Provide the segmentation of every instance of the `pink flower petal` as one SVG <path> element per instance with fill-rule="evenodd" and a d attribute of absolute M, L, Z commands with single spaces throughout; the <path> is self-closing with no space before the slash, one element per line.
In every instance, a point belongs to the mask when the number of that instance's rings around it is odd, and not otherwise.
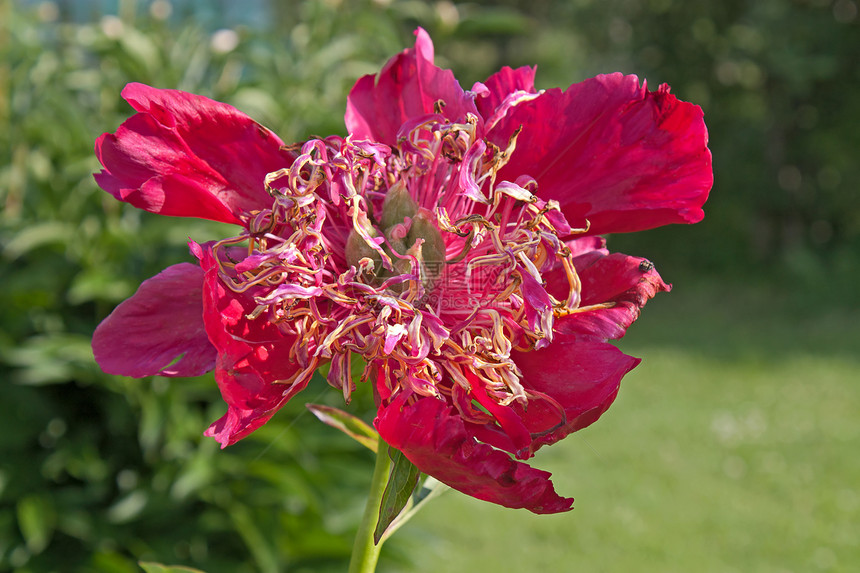
<path fill-rule="evenodd" d="M 615 253 L 611 254 L 604 248 L 602 240 L 592 236 L 568 243 L 575 255 L 573 262 L 582 284 L 580 307 L 610 303 L 614 306 L 570 314 L 555 321 L 554 327 L 557 332 L 587 334 L 602 340 L 622 338 L 627 329 L 638 317 L 643 306 L 659 292 L 668 292 L 672 286 L 664 282 L 652 264 L 644 258 Z M 568 284 L 564 272 L 560 265 L 544 275 L 547 290 L 557 298 L 567 297 Z"/>
<path fill-rule="evenodd" d="M 481 381 L 469 370 L 465 370 L 464 373 L 471 385 L 470 395 L 494 417 L 507 439 L 502 442 L 493 437 L 492 445 L 513 452 L 528 446 L 531 441 L 530 433 L 522 421 L 511 408 L 499 404 L 489 397 Z"/>
<path fill-rule="evenodd" d="M 221 366 L 219 358 L 219 367 L 216 371 L 216 380 L 222 391 L 223 398 L 228 404 L 228 410 L 226 414 L 209 426 L 203 435 L 214 438 L 220 443 L 222 448 L 234 444 L 252 433 L 267 422 L 293 396 L 295 391 L 288 396 L 270 391 L 261 391 L 256 397 L 256 401 L 237 400 L 231 395 L 225 393 L 223 389 L 237 388 L 250 389 L 259 383 L 259 377 L 253 373 L 243 374 L 231 373 L 227 366 Z M 248 404 L 247 408 L 236 404 Z"/>
<path fill-rule="evenodd" d="M 522 383 L 527 392 L 544 394 L 564 409 L 565 418 L 561 417 L 557 407 L 549 401 L 531 400 L 527 412 L 515 403 L 510 406 L 519 411 L 519 415 L 533 435 L 537 434 L 528 453 L 517 452 L 519 457 L 528 457 L 542 446 L 554 443 L 566 436 L 595 422 L 609 407 L 616 397 L 622 377 L 636 366 L 641 360 L 626 355 L 611 344 L 588 337 L 557 334 L 551 345 L 543 350 L 513 353 L 512 357 L 522 372 Z"/>
<path fill-rule="evenodd" d="M 534 83 L 536 67 L 522 67 L 515 69 L 505 66 L 499 71 L 489 77 L 483 84 L 488 90 L 479 96 L 476 101 L 477 108 L 485 120 L 489 120 L 497 109 L 509 95 L 519 91 L 535 93 Z"/>
<path fill-rule="evenodd" d="M 463 121 L 468 113 L 478 115 L 472 96 L 463 90 L 450 70 L 444 70 L 434 65 L 434 49 L 430 37 L 421 27 L 416 32 L 415 47 L 401 52 L 387 63 L 378 76 L 367 75 L 359 79 L 348 96 L 345 122 L 348 130 L 355 140 L 368 139 L 392 145 L 396 143 L 398 130 L 407 119 L 434 113 L 437 100 L 444 102 L 443 115 L 451 121 Z"/>
<path fill-rule="evenodd" d="M 209 371 L 215 366 L 215 349 L 209 341 L 204 328 L 202 298 L 203 270 L 186 262 L 168 268 L 157 275 L 143 282 L 136 293 L 117 307 L 96 329 L 92 343 L 95 359 L 106 373 L 139 378 L 152 375 L 173 376 L 197 376 Z"/>
<path fill-rule="evenodd" d="M 702 110 L 697 106 L 677 100 L 664 83 L 656 92 L 648 92 L 635 76 L 603 75 L 573 85 L 565 91 L 553 89 L 513 107 L 491 130 L 489 138 L 503 149 L 514 131 L 522 126 L 511 161 L 500 171 L 499 180 L 512 180 L 525 173 L 538 180 L 538 197 L 558 200 L 567 219 L 574 226 L 583 225 L 586 218 L 591 222 L 590 234 L 643 230 L 671 223 L 695 223 L 703 218 L 702 206 L 714 181 Z"/>
<path fill-rule="evenodd" d="M 386 443 L 398 449 L 423 472 L 470 496 L 511 508 L 524 508 L 539 514 L 564 512 L 572 509 L 573 499 L 560 497 L 555 491 L 549 473 L 511 459 L 507 454 L 475 440 L 454 410 L 442 401 L 432 397 L 422 397 L 409 406 L 405 402 L 405 393 L 386 406 L 380 407 L 375 426 Z"/>
<path fill-rule="evenodd" d="M 610 254 L 606 246 L 606 239 L 596 236 L 587 236 L 574 240 L 568 241 L 567 245 L 571 253 L 574 257 L 580 257 L 581 255 L 588 254 L 597 256 Z M 577 262 L 579 262 L 580 258 L 577 258 Z"/>
<path fill-rule="evenodd" d="M 196 217 L 238 224 L 243 214 L 256 209 L 270 207 L 272 201 L 263 187 L 266 174 L 291 165 L 294 156 L 281 149 L 283 143 L 278 137 L 231 106 L 181 91 L 156 89 L 142 84 L 130 83 L 123 91 L 123 97 L 139 112 L 122 124 L 115 134 L 104 133 L 96 142 L 96 154 L 105 169 L 94 175 L 97 183 L 116 198 L 148 211 L 165 215 Z"/>
<path fill-rule="evenodd" d="M 222 283 L 212 251 L 208 246 L 195 245 L 194 249 L 201 258 L 201 265 L 205 272 L 203 295 L 203 317 L 208 335 L 217 350 L 215 377 L 223 398 L 228 405 L 228 413 L 209 427 L 205 435 L 214 437 L 225 447 L 245 437 L 267 421 L 293 396 L 306 387 L 311 375 L 296 377 L 305 365 L 290 354 L 295 338 L 283 333 L 263 316 L 252 319 L 247 318 L 256 306 L 253 289 L 242 293 L 233 292 Z"/>
<path fill-rule="evenodd" d="M 614 253 L 599 259 L 589 266 L 580 270 L 579 274 L 582 285 L 583 306 L 608 302 L 615 303 L 611 308 L 599 309 L 573 314 L 558 320 L 555 325 L 558 332 L 576 332 L 592 335 L 602 339 L 615 339 L 623 337 L 627 329 L 639 316 L 642 307 L 659 292 L 668 292 L 672 286 L 665 283 L 649 261 L 643 258 L 629 256 L 619 253 Z"/>

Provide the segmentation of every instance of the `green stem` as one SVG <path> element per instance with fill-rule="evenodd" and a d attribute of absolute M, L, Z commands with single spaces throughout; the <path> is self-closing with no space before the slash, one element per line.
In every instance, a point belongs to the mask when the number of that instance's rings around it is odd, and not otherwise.
<path fill-rule="evenodd" d="M 374 573 L 382 544 L 382 540 L 378 545 L 374 543 L 374 533 L 379 516 L 382 497 L 389 477 L 391 462 L 388 452 L 388 446 L 380 437 L 378 444 L 376 462 L 364 514 L 356 536 L 349 568 L 349 573 Z"/>

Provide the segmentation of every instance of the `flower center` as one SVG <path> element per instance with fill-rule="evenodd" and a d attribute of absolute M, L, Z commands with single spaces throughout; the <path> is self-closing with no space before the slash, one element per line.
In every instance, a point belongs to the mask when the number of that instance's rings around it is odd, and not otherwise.
<path fill-rule="evenodd" d="M 328 381 L 349 396 L 354 384 L 350 375 L 350 356 L 358 353 L 366 363 L 362 380 L 377 372 L 377 389 L 383 400 L 402 390 L 424 396 L 447 395 L 472 422 L 487 421 L 480 411 L 471 407 L 468 397 L 477 383 L 488 400 L 502 405 L 529 400 L 511 356 L 513 349 L 543 348 L 552 338 L 554 317 L 579 311 L 579 282 L 564 238 L 585 230 L 570 228 L 556 203 L 537 199 L 535 181 L 526 176 L 496 183 L 496 175 L 515 146 L 515 135 L 504 151 L 476 137 L 475 118 L 457 125 L 433 114 L 404 124 L 397 148 L 336 138 L 306 142 L 292 167 L 268 175 L 266 185 L 273 198 L 273 208 L 254 215 L 246 235 L 215 245 L 222 282 L 238 296 L 252 296 L 257 306 L 247 318 L 269 321 L 294 340 L 290 356 L 301 370 L 285 384 L 306 379 L 320 363 L 330 362 Z M 563 269 L 570 292 L 564 300 L 554 298 L 545 288 L 544 273 Z M 236 244 L 248 244 L 244 261 L 234 253 Z"/>
<path fill-rule="evenodd" d="M 445 261 L 445 245 L 440 232 L 433 221 L 433 214 L 419 206 L 402 183 L 397 182 L 390 188 L 385 196 L 378 225 L 370 225 L 369 220 L 359 223 L 360 228 L 353 227 L 350 231 L 345 248 L 345 257 L 348 265 L 359 268 L 373 264 L 374 272 L 371 284 L 377 286 L 394 277 L 400 277 L 402 282 L 395 282 L 389 287 L 392 293 L 400 295 L 405 289 L 407 282 L 418 278 L 425 292 L 431 292 L 441 277 Z M 392 261 L 393 269 L 386 269 L 383 265 L 383 253 Z M 368 243 L 367 236 L 372 242 L 382 245 L 382 254 Z"/>

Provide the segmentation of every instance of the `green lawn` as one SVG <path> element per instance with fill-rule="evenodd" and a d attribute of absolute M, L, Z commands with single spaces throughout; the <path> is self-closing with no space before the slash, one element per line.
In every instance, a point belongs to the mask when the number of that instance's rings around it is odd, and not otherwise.
<path fill-rule="evenodd" d="M 712 286 L 677 290 L 652 301 L 620 347 L 645 361 L 625 379 L 617 402 L 597 424 L 538 454 L 535 465 L 553 472 L 558 492 L 576 497 L 574 512 L 544 517 L 502 508 L 449 491 L 399 532 L 401 548 L 415 554 L 415 572 L 459 571 L 710 572 L 860 571 L 860 386 L 857 382 L 860 365 L 860 311 L 836 306 L 773 296 L 765 289 Z"/>

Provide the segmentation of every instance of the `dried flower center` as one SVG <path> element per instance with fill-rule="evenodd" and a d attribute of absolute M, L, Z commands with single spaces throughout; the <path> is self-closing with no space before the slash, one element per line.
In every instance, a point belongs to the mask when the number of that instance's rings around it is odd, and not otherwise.
<path fill-rule="evenodd" d="M 516 133 L 504 151 L 476 137 L 476 119 L 452 124 L 437 114 L 408 121 L 401 129 L 397 148 L 336 138 L 306 142 L 292 167 L 268 175 L 266 182 L 274 207 L 254 215 L 246 235 L 214 245 L 222 281 L 238 295 L 252 293 L 258 307 L 247 317 L 271 322 L 295 340 L 290 356 L 301 368 L 287 384 L 310 375 L 319 363 L 330 362 L 328 380 L 348 397 L 354 385 L 350 375 L 351 354 L 358 354 L 367 362 L 362 380 L 377 372 L 377 390 L 384 400 L 401 390 L 421 395 L 447 395 L 467 419 L 480 424 L 492 420 L 482 409 L 473 407 L 470 395 L 501 405 L 541 398 L 525 393 L 510 354 L 515 349 L 543 348 L 552 338 L 555 317 L 579 311 L 580 285 L 565 238 L 586 230 L 570 228 L 555 202 L 537 199 L 535 181 L 528 177 L 496 183 L 496 176 L 516 144 Z M 567 296 L 560 301 L 546 291 L 542 274 L 563 268 L 569 287 Z M 244 260 L 234 254 L 236 244 L 247 248 Z"/>
<path fill-rule="evenodd" d="M 432 213 L 420 207 L 402 184 L 397 183 L 390 188 L 385 196 L 378 225 L 372 226 L 364 225 L 360 232 L 355 228 L 351 229 L 345 246 L 345 255 L 348 265 L 358 268 L 373 264 L 376 280 L 371 280 L 371 284 L 378 285 L 393 276 L 410 276 L 413 265 L 425 291 L 429 293 L 439 281 L 445 260 L 445 245 L 440 232 L 432 220 Z M 381 241 L 383 251 L 392 259 L 393 270 L 384 269 L 381 255 L 369 244 L 365 237 L 369 237 L 374 242 Z M 405 288 L 403 282 L 390 287 L 394 294 L 401 294 Z"/>

